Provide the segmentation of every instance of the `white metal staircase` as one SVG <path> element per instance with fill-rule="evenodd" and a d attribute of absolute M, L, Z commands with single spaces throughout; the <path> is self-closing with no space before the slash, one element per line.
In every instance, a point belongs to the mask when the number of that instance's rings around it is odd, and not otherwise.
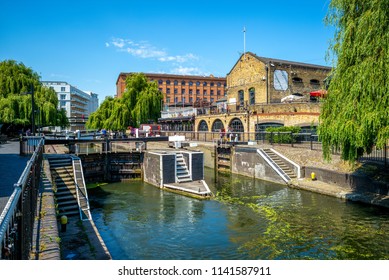
<path fill-rule="evenodd" d="M 80 158 L 73 156 L 72 157 L 73 168 L 74 174 L 74 179 L 75 183 L 77 200 L 79 207 L 80 219 L 83 220 L 90 220 L 92 219 L 90 211 L 89 201 L 86 186 L 84 179 L 83 170 L 81 160 Z"/>

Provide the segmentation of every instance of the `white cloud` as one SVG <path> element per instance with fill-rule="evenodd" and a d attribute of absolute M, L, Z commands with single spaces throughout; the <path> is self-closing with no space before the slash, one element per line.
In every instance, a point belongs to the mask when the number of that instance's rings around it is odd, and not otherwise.
<path fill-rule="evenodd" d="M 126 40 L 121 39 L 114 39 L 111 43 L 111 44 L 120 49 L 124 47 L 124 46 L 128 43 L 124 41 Z"/>
<path fill-rule="evenodd" d="M 150 44 L 146 41 L 136 42 L 126 39 L 120 38 L 114 38 L 108 43 L 107 41 L 106 46 L 108 47 L 112 46 L 119 51 L 126 52 L 133 56 L 141 58 L 145 58 L 156 59 L 161 62 L 175 62 L 182 63 L 190 61 L 198 60 L 197 56 L 191 53 L 182 55 L 169 55 L 166 51 L 162 49 L 158 49 L 158 48 Z"/>
<path fill-rule="evenodd" d="M 194 75 L 209 76 L 207 75 L 209 74 L 205 73 L 198 68 L 196 67 L 186 67 L 180 66 L 171 70 L 171 74 L 188 75 Z"/>
<path fill-rule="evenodd" d="M 185 55 L 167 56 L 163 56 L 157 59 L 160 61 L 163 62 L 177 62 L 181 63 L 193 60 L 198 60 L 198 57 L 190 53 Z"/>

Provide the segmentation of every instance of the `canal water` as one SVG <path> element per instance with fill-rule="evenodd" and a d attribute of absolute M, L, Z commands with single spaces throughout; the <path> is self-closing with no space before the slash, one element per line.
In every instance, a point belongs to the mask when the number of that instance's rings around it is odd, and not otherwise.
<path fill-rule="evenodd" d="M 381 208 L 343 201 L 338 199 L 304 191 L 292 189 L 285 186 L 235 175 L 219 176 L 218 184 L 214 183 L 213 169 L 206 169 L 206 180 L 216 197 L 211 200 L 199 200 L 161 190 L 142 181 L 109 184 L 88 190 L 94 221 L 113 258 L 119 260 L 179 260 L 267 259 L 296 260 L 315 259 L 323 260 L 332 259 L 389 259 L 389 210 Z"/>

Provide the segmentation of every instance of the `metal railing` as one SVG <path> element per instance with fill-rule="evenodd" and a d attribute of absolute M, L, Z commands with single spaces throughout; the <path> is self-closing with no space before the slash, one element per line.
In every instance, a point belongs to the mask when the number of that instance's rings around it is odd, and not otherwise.
<path fill-rule="evenodd" d="M 253 142 L 259 144 L 284 145 L 308 148 L 312 150 L 321 150 L 322 148 L 321 143 L 318 138 L 318 135 L 310 133 L 273 132 L 267 132 L 263 131 L 251 132 L 215 132 L 201 131 L 197 132 L 191 131 L 162 131 L 160 135 L 171 136 L 179 135 L 184 136 L 187 141 L 218 142 L 218 141 L 229 142 Z"/>
<path fill-rule="evenodd" d="M 389 164 L 389 145 L 383 145 L 385 146 L 381 149 L 376 148 L 378 147 L 373 147 L 372 151 L 368 154 L 366 153 L 359 158 L 360 161 L 369 161 L 382 163 L 386 166 L 388 166 Z"/>
<path fill-rule="evenodd" d="M 80 214 L 80 218 L 82 221 L 86 220 L 90 220 L 92 219 L 90 211 L 89 201 L 86 186 L 84 179 L 82 164 L 81 159 L 75 156 L 72 156 L 72 160 L 74 175 L 74 179 L 76 187 L 76 192 L 77 200 L 79 207 Z"/>
<path fill-rule="evenodd" d="M 0 217 L 0 244 L 1 250 L 0 255 L 0 259 L 6 259 L 25 260 L 29 259 L 32 246 L 34 222 L 35 221 L 38 193 L 41 174 L 41 169 L 43 157 L 44 139 L 40 138 L 39 142 L 36 143 L 35 150 L 20 177 L 17 183 L 14 184 L 14 190 L 7 203 Z"/>
<path fill-rule="evenodd" d="M 41 136 L 25 136 L 20 139 L 20 155 L 24 155 L 33 154 L 36 150 L 36 149 L 40 142 L 42 138 Z"/>
<path fill-rule="evenodd" d="M 279 176 L 287 183 L 292 179 L 277 165 L 263 149 L 257 149 L 257 153 L 264 159 Z"/>

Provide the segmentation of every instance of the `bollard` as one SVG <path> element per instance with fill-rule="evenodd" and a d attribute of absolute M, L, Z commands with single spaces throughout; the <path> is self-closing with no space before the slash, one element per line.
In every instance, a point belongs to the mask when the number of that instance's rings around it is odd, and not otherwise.
<path fill-rule="evenodd" d="M 68 221 L 67 216 L 63 215 L 64 216 L 61 216 L 60 220 L 61 228 L 61 232 L 66 232 L 66 228 L 67 224 Z"/>
<path fill-rule="evenodd" d="M 316 175 L 313 171 L 311 174 L 311 178 L 313 181 L 316 180 Z"/>

